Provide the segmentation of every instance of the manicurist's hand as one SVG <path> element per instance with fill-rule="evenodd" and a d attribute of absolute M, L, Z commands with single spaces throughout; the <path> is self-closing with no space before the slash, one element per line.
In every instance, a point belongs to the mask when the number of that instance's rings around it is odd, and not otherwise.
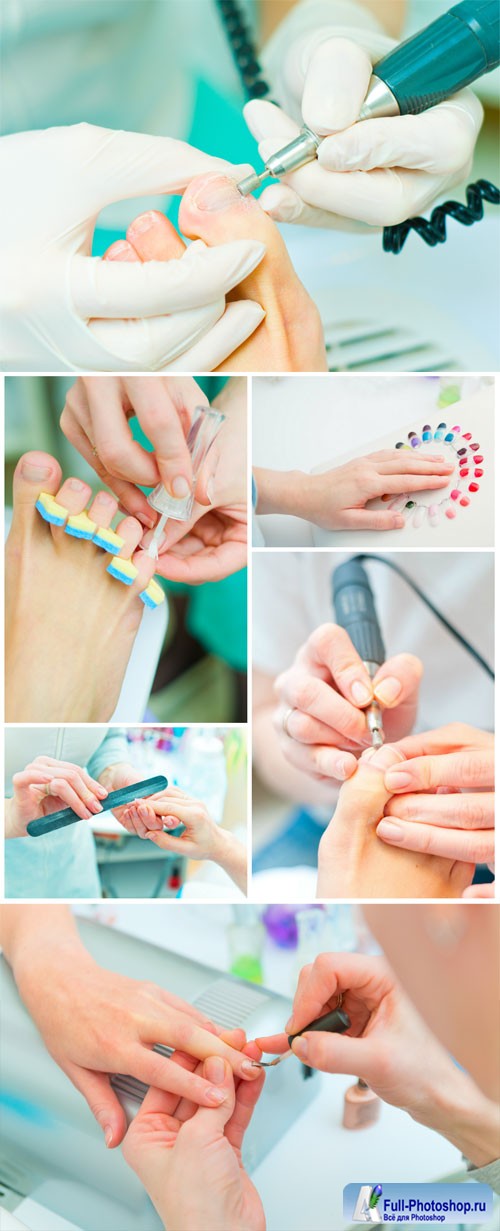
<path fill-rule="evenodd" d="M 252 1083 L 243 1083 L 233 1076 L 230 1066 L 218 1056 L 212 1055 L 198 1069 L 199 1076 L 219 1091 L 223 1100 L 218 1108 L 196 1108 L 186 1100 L 154 1089 L 149 1091 L 139 1112 L 128 1130 L 123 1146 L 124 1157 L 136 1173 L 149 1194 L 165 1226 L 180 1231 L 192 1231 L 204 1227 L 225 1231 L 265 1231 L 265 1215 L 258 1193 L 243 1167 L 241 1153 L 243 1139 L 264 1082 L 264 1074 L 255 1069 L 258 1075 Z M 258 1058 L 261 1053 L 254 1043 L 245 1048 L 248 1055 Z"/>
<path fill-rule="evenodd" d="M 5 838 L 26 837 L 26 825 L 35 818 L 46 816 L 68 806 L 82 819 L 88 819 L 102 811 L 107 792 L 106 787 L 92 778 L 85 769 L 78 765 L 44 756 L 39 756 L 23 770 L 14 775 L 12 780 L 13 796 L 5 801 Z"/>
<path fill-rule="evenodd" d="M 415 719 L 422 668 L 420 660 L 409 654 L 401 654 L 387 660 L 381 667 L 372 682 L 346 631 L 335 624 L 324 624 L 315 630 L 299 650 L 291 667 L 276 679 L 275 687 L 278 703 L 274 721 L 283 753 L 292 765 L 316 778 L 343 781 L 354 773 L 360 752 L 372 745 L 364 710 L 375 698 L 384 710 L 384 728 L 387 740 L 392 742 L 411 731 Z"/>
<path fill-rule="evenodd" d="M 494 738 L 492 734 L 461 723 L 455 723 L 405 739 L 397 746 L 406 759 L 404 764 L 392 767 L 385 775 L 385 783 L 392 796 L 385 808 L 385 814 L 377 827 L 377 836 L 386 843 L 413 852 L 426 852 L 469 863 L 492 863 L 494 858 Z"/>
<path fill-rule="evenodd" d="M 407 522 L 401 511 L 367 509 L 365 504 L 377 497 L 411 494 L 429 488 L 442 488 L 448 484 L 454 466 L 445 460 L 443 455 L 423 454 L 393 449 L 384 450 L 350 462 L 320 474 L 306 474 L 300 471 L 284 472 L 271 471 L 256 468 L 254 472 L 258 494 L 257 514 L 284 513 L 302 518 L 328 530 L 392 530 L 402 528 Z"/>
<path fill-rule="evenodd" d="M 396 224 L 421 212 L 469 174 L 484 109 L 472 90 L 466 89 L 421 114 L 367 119 L 357 123 L 375 63 L 396 44 L 373 30 L 335 29 L 335 13 L 330 27 L 313 26 L 282 40 L 281 55 L 271 54 L 273 93 L 285 109 L 263 100 L 253 100 L 245 106 L 245 119 L 258 144 L 263 161 L 297 136 L 304 123 L 323 139 L 316 159 L 265 189 L 259 201 L 276 221 L 338 227 L 348 219 L 378 227 Z M 359 22 L 359 6 L 354 6 L 353 26 Z"/>
<path fill-rule="evenodd" d="M 344 1035 L 307 1031 L 292 1043 L 293 1052 L 307 1064 L 326 1072 L 360 1075 L 383 1100 L 405 1110 L 417 1121 L 441 1133 L 456 1144 L 479 1167 L 498 1155 L 498 1114 L 495 1104 L 485 1097 L 471 1079 L 459 1069 L 429 1029 L 400 986 L 384 958 L 344 953 L 323 953 L 300 973 L 292 1014 L 282 1035 L 258 1038 L 257 1042 L 264 1052 L 280 1054 L 289 1049 L 287 1035 L 299 1031 L 309 1022 L 336 1007 L 341 993 L 343 1008 L 352 1022 Z"/>
<path fill-rule="evenodd" d="M 225 1033 L 185 1001 L 152 983 L 129 978 L 100 967 L 81 944 L 70 917 L 55 908 L 24 907 L 13 936 L 8 936 L 9 905 L 1 936 L 7 960 L 11 963 L 19 991 L 51 1055 L 84 1097 L 104 1133 L 107 1146 L 118 1146 L 126 1130 L 125 1114 L 108 1078 L 114 1073 L 128 1073 L 140 1081 L 206 1106 L 218 1106 L 222 1100 L 220 1089 L 207 1078 L 186 1069 L 152 1050 L 155 1044 L 165 1044 L 200 1061 L 211 1055 L 225 1059 L 238 1077 L 252 1081 L 259 1073 L 241 1051 L 224 1041 Z"/>
<path fill-rule="evenodd" d="M 196 381 L 192 377 L 158 376 L 152 378 L 145 376 L 103 376 L 79 377 L 68 391 L 60 423 L 66 437 L 116 495 L 125 509 L 149 528 L 155 525 L 157 516 L 137 486 L 154 487 L 161 481 L 171 495 L 180 500 L 190 493 L 192 485 L 192 463 L 186 444 L 186 437 L 195 407 L 207 405 L 207 399 Z M 129 423 L 135 415 L 154 451 L 150 452 L 133 439 Z"/>
<path fill-rule="evenodd" d="M 153 261 L 147 264 L 106 261 L 91 255 L 95 220 L 103 208 L 115 202 L 151 194 L 181 192 L 195 176 L 212 171 L 233 174 L 237 180 L 249 169 L 215 159 L 182 142 L 158 136 L 109 130 L 84 123 L 4 136 L 0 142 L 0 168 L 2 184 L 0 243 L 3 280 L 0 301 L 1 366 L 11 370 L 151 371 L 163 368 L 179 357 L 190 371 L 189 354 L 194 344 L 204 339 L 205 370 L 216 364 L 255 329 L 263 314 L 254 304 L 232 305 L 239 321 L 221 352 L 219 323 L 226 314 L 225 295 L 253 270 L 265 254 L 262 243 L 240 238 L 210 251 L 203 243 L 192 244 L 179 259 L 168 263 Z"/>

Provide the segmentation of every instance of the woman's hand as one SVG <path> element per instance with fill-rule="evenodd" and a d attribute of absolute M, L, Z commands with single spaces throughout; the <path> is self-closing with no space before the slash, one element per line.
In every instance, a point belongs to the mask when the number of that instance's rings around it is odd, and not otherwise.
<path fill-rule="evenodd" d="M 103 801 L 108 793 L 105 786 L 93 779 L 86 770 L 78 765 L 44 756 L 39 756 L 22 771 L 14 775 L 12 780 L 13 796 L 5 801 L 5 838 L 26 837 L 26 825 L 35 818 L 46 816 L 66 807 L 72 808 L 81 819 L 88 819 L 103 810 Z"/>
<path fill-rule="evenodd" d="M 140 770 L 128 763 L 118 762 L 107 767 L 100 773 L 100 781 L 109 793 L 131 786 L 143 780 L 147 776 L 144 771 Z M 116 818 L 129 832 L 134 833 L 135 828 L 126 823 L 125 816 L 128 810 L 128 804 L 112 809 L 112 813 Z"/>
<path fill-rule="evenodd" d="M 423 664 L 413 655 L 401 654 L 387 660 L 372 680 L 345 630 L 333 624 L 324 624 L 314 631 L 299 650 L 291 667 L 277 678 L 274 686 L 279 702 L 274 719 L 282 752 L 292 765 L 315 778 L 342 781 L 354 774 L 360 753 L 372 745 L 364 710 L 374 698 L 384 710 L 384 729 L 389 741 L 399 739 L 413 729 Z"/>
<path fill-rule="evenodd" d="M 192 1073 L 153 1050 L 155 1044 L 163 1044 L 201 1060 L 214 1055 L 228 1061 L 237 1076 L 253 1080 L 259 1072 L 241 1052 L 225 1042 L 225 1034 L 191 1005 L 157 985 L 125 977 L 100 967 L 59 917 L 46 916 L 36 908 L 24 907 L 22 936 L 6 950 L 20 993 L 52 1057 L 85 1098 L 102 1129 L 108 1146 L 118 1146 L 126 1130 L 125 1114 L 108 1078 L 111 1073 L 127 1073 L 144 1083 L 207 1106 L 219 1105 L 222 1093 L 203 1076 Z"/>
<path fill-rule="evenodd" d="M 389 509 L 383 510 L 366 509 L 367 502 L 378 497 L 416 492 L 428 488 L 442 488 L 448 484 L 453 467 L 442 455 L 424 454 L 393 449 L 378 452 L 352 461 L 323 473 L 311 475 L 300 472 L 281 472 L 255 469 L 258 497 L 257 514 L 264 514 L 277 512 L 297 516 L 329 530 L 392 530 L 405 526 L 405 516 Z"/>
<path fill-rule="evenodd" d="M 192 464 L 185 440 L 196 406 L 207 406 L 207 400 L 199 385 L 192 377 L 84 376 L 78 378 L 68 391 L 60 422 L 62 430 L 72 445 L 78 450 L 104 483 L 111 488 L 126 511 L 137 518 L 147 527 L 153 527 L 158 518 L 137 486 L 154 487 L 161 481 L 173 497 L 182 498 L 190 493 L 192 485 Z M 154 450 L 150 452 L 133 439 L 128 422 L 135 416 Z"/>
<path fill-rule="evenodd" d="M 136 1173 L 149 1194 L 165 1226 L 185 1231 L 206 1227 L 224 1231 L 265 1231 L 265 1217 L 261 1201 L 242 1164 L 241 1151 L 244 1136 L 263 1086 L 264 1075 L 261 1071 L 252 1083 L 246 1084 L 234 1078 L 230 1066 L 218 1056 L 212 1055 L 196 1071 L 224 1096 L 218 1109 L 196 1108 L 187 1101 L 154 1089 L 149 1091 L 140 1110 L 128 1130 L 123 1146 L 123 1156 Z M 247 1054 L 259 1059 L 260 1051 L 254 1043 L 244 1048 Z M 179 1061 L 190 1068 L 193 1062 L 186 1057 Z"/>
<path fill-rule="evenodd" d="M 403 755 L 397 746 L 386 745 L 376 751 L 371 750 L 362 756 L 355 774 L 342 788 L 333 818 L 320 840 L 318 862 L 318 898 L 439 898 L 460 896 L 472 880 L 474 865 L 435 855 L 394 850 L 381 842 L 377 835 L 377 828 L 389 799 L 385 778 L 391 769 L 404 769 Z"/>
<path fill-rule="evenodd" d="M 150 839 L 159 849 L 196 860 L 210 860 L 222 867 L 245 894 L 247 889 L 247 857 L 244 845 L 231 834 L 213 821 L 205 804 L 188 796 L 178 788 L 170 787 L 165 793 L 156 795 L 141 803 L 133 804 L 126 808 L 120 819 L 127 829 L 140 837 Z M 174 829 L 184 824 L 184 831 L 179 837 L 164 832 L 164 828 Z"/>
<path fill-rule="evenodd" d="M 456 723 L 404 739 L 398 745 L 399 751 L 407 758 L 403 766 L 396 765 L 388 770 L 385 776 L 385 783 L 392 796 L 377 827 L 377 836 L 386 843 L 409 851 L 430 853 L 469 863 L 483 862 L 492 864 L 494 859 L 494 738 L 492 734 L 464 724 Z"/>

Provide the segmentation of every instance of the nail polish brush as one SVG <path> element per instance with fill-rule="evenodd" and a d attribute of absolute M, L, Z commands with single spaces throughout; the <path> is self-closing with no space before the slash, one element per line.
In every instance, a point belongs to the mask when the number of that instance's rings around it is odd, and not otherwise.
<path fill-rule="evenodd" d="M 225 420 L 225 415 L 209 407 L 200 406 L 195 408 L 186 440 L 186 444 L 191 457 L 193 478 L 190 491 L 186 496 L 178 498 L 170 494 L 162 483 L 158 484 L 147 498 L 150 505 L 160 516 L 145 554 L 150 558 L 157 561 L 165 525 L 169 518 L 178 521 L 187 521 L 191 516 L 195 499 L 195 490 L 200 471 L 213 444 Z"/>

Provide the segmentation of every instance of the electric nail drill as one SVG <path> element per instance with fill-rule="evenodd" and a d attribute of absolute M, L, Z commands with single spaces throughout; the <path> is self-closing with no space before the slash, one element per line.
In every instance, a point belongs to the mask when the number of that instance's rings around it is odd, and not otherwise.
<path fill-rule="evenodd" d="M 381 633 L 373 594 L 366 571 L 358 561 L 351 559 L 334 568 L 332 580 L 334 609 L 337 622 L 347 632 L 372 680 L 385 660 L 385 649 Z M 378 748 L 382 746 L 384 738 L 382 714 L 378 702 L 372 701 L 365 711 L 373 747 Z"/>
<path fill-rule="evenodd" d="M 176 498 L 167 491 L 161 482 L 148 496 L 148 502 L 153 509 L 160 514 L 160 518 L 154 530 L 152 539 L 146 553 L 152 559 L 157 559 L 159 546 L 165 525 L 169 518 L 179 521 L 185 521 L 190 518 L 194 504 L 196 484 L 199 474 L 209 452 L 225 420 L 225 415 L 220 412 L 204 406 L 195 407 L 186 441 L 186 444 L 191 457 L 193 478 L 191 490 L 185 497 Z"/>
<path fill-rule="evenodd" d="M 375 65 L 359 120 L 409 114 L 416 115 L 444 100 L 498 66 L 500 62 L 500 5 L 497 0 L 464 0 L 412 37 L 394 48 Z M 268 158 L 263 173 L 252 173 L 237 186 L 244 197 L 249 195 L 268 177 L 280 177 L 314 160 L 322 139 L 305 125 L 298 137 Z"/>

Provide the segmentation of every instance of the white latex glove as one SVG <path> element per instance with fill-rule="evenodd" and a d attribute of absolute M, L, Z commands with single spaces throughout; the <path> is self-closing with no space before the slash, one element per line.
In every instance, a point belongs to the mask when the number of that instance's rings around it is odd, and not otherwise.
<path fill-rule="evenodd" d="M 264 256 L 263 244 L 241 239 L 209 250 L 199 240 L 188 247 L 182 258 L 168 262 L 125 263 L 90 257 L 95 218 L 108 203 L 151 194 L 181 192 L 195 175 L 221 170 L 239 177 L 249 168 L 234 167 L 173 139 L 109 130 L 84 124 L 6 136 L 0 140 L 1 211 L 0 218 L 0 256 L 3 273 L 0 295 L 0 362 L 5 370 L 115 370 L 162 369 L 180 355 L 188 366 L 191 348 L 203 354 L 206 368 L 215 367 L 252 333 L 264 315 L 260 305 L 247 301 L 225 306 L 225 294 L 252 271 Z"/>
<path fill-rule="evenodd" d="M 418 213 L 468 175 L 483 113 L 479 99 L 468 89 L 420 115 L 356 121 L 369 84 L 373 64 L 395 45 L 394 41 L 376 32 L 370 20 L 365 27 L 328 26 L 296 32 L 291 23 L 289 44 L 281 46 L 277 83 L 271 75 L 273 90 L 287 110 L 257 99 L 245 106 L 245 120 L 259 144 L 259 153 L 263 161 L 297 135 L 303 122 L 324 138 L 319 148 L 318 159 L 265 189 L 259 202 L 275 220 L 325 227 L 343 226 L 345 218 L 374 226 L 394 225 Z M 319 5 L 301 6 L 310 23 Z M 340 4 L 341 10 L 352 10 L 354 16 L 360 12 L 356 5 Z M 271 69 L 276 57 L 277 42 L 270 58 Z M 282 25 L 281 39 L 286 37 L 286 20 Z"/>

